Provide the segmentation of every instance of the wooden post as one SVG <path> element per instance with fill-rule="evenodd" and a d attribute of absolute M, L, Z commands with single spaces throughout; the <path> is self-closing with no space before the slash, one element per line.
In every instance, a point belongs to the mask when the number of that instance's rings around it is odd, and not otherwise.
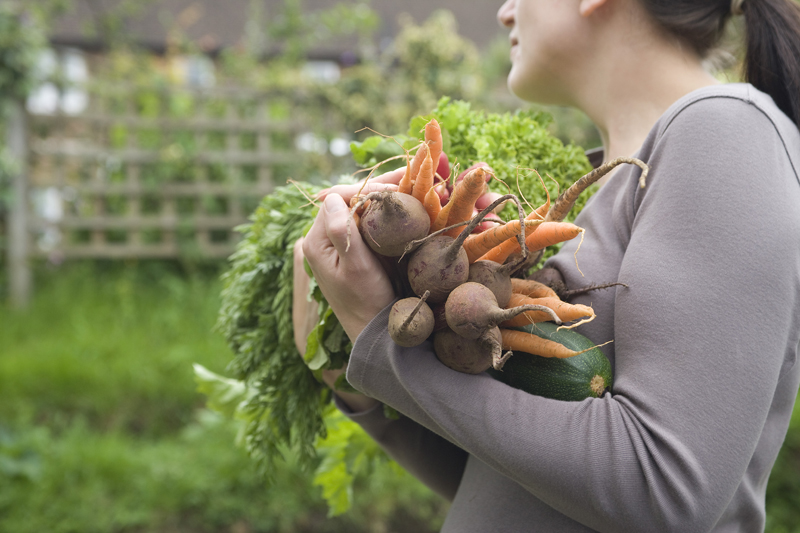
<path fill-rule="evenodd" d="M 32 288 L 31 273 L 28 261 L 28 249 L 29 243 L 27 223 L 27 209 L 28 205 L 27 190 L 27 132 L 25 111 L 22 102 L 15 101 L 9 105 L 9 118 L 7 126 L 7 144 L 10 153 L 16 164 L 16 174 L 12 177 L 11 188 L 12 195 L 8 223 L 8 261 L 11 305 L 16 308 L 24 308 L 29 302 Z"/>

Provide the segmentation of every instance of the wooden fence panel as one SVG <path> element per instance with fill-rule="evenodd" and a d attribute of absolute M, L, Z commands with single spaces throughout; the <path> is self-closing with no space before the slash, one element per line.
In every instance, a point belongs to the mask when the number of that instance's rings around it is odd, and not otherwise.
<path fill-rule="evenodd" d="M 251 92 L 160 92 L 157 113 L 143 114 L 133 91 L 118 88 L 104 93 L 93 93 L 89 109 L 81 115 L 28 115 L 32 132 L 29 139 L 30 183 L 37 206 L 32 210 L 29 231 L 35 242 L 29 247 L 31 255 L 55 258 L 90 257 L 194 257 L 223 258 L 233 251 L 237 237 L 233 228 L 244 222 L 261 197 L 272 190 L 276 166 L 290 166 L 299 158 L 291 140 L 304 129 L 301 119 L 272 119 L 269 115 L 270 95 Z M 191 112 L 188 116 L 172 116 L 169 106 L 175 106 L 175 99 L 190 102 Z M 276 147 L 271 140 L 277 136 L 290 141 Z"/>

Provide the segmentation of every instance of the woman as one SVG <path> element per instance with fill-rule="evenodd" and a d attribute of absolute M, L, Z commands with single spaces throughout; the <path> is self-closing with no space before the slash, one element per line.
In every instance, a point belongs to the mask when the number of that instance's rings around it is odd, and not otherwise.
<path fill-rule="evenodd" d="M 333 187 L 310 233 L 296 250 L 304 252 L 322 290 L 355 346 L 347 370 L 348 381 L 365 396 L 339 394 L 339 405 L 400 463 L 452 503 L 443 531 L 520 531 L 762 531 L 765 525 L 764 497 L 767 479 L 784 437 L 800 381 L 797 353 L 800 337 L 800 14 L 792 0 L 509 0 L 499 9 L 498 20 L 510 30 L 512 69 L 508 78 L 510 90 L 528 101 L 575 106 L 588 114 L 602 133 L 606 160 L 634 154 L 652 166 L 645 189 L 638 188 L 638 167 L 619 167 L 575 221 L 587 230 L 580 257 L 584 277 L 576 270 L 571 242 L 545 266 L 558 270 L 570 288 L 621 280 L 628 288 L 590 292 L 572 301 L 593 306 L 599 318 L 578 330 L 597 343 L 615 341 L 603 348 L 615 367 L 614 394 L 581 402 L 560 402 L 522 393 L 488 377 L 455 373 L 437 361 L 429 343 L 409 350 L 394 346 L 386 332 L 388 308 L 396 296 L 382 268 L 357 235 L 344 253 L 346 206 L 353 188 Z M 703 60 L 732 16 L 743 15 L 747 34 L 747 84 L 720 84 L 704 70 Z M 392 406 L 405 415 L 396 421 L 384 419 L 379 401 Z M 300 325 L 307 310 L 298 304 L 295 323 Z M 389 185 L 399 178 L 393 172 L 380 180 Z"/>

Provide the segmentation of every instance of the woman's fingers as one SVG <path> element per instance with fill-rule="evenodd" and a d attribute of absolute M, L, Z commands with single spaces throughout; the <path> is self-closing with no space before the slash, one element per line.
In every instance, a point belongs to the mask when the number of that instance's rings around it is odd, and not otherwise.
<path fill-rule="evenodd" d="M 317 199 L 322 200 L 329 194 L 333 193 L 338 194 L 349 204 L 351 198 L 357 194 L 368 194 L 372 192 L 387 190 L 397 190 L 397 185 L 404 175 L 405 167 L 403 167 L 378 176 L 371 177 L 364 186 L 365 179 L 354 184 L 340 185 L 336 185 L 327 189 L 324 189 L 317 194 Z"/>
<path fill-rule="evenodd" d="M 325 200 L 329 195 L 334 194 L 341 196 L 348 205 L 351 199 L 358 194 L 363 196 L 372 192 L 376 192 L 389 190 L 393 191 L 397 190 L 397 184 L 374 182 L 371 179 L 366 185 L 362 184 L 337 185 L 319 192 L 316 197 L 319 200 Z"/>
<path fill-rule="evenodd" d="M 392 184 L 397 185 L 402 178 L 406 170 L 405 165 L 395 170 L 387 172 L 369 179 L 370 182 Z"/>
<path fill-rule="evenodd" d="M 318 306 L 317 302 L 309 298 L 310 279 L 306 272 L 304 262 L 304 255 L 302 249 L 304 238 L 300 238 L 295 244 L 293 251 L 293 296 L 292 317 L 295 343 L 300 354 L 305 352 L 308 334 L 312 331 L 318 321 Z"/>
<path fill-rule="evenodd" d="M 345 261 L 359 256 L 362 252 L 363 242 L 353 220 L 350 215 L 349 208 L 343 197 L 334 193 L 327 196 L 324 201 L 325 223 L 326 235 L 340 256 L 340 261 Z M 347 258 L 343 257 L 352 250 L 354 254 Z"/>

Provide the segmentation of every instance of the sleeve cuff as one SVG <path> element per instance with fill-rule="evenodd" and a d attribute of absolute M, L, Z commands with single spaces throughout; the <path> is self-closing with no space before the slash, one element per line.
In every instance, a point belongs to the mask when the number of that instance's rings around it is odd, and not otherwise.
<path fill-rule="evenodd" d="M 376 315 L 373 319 L 361 333 L 356 340 L 352 349 L 348 363 L 346 376 L 349 383 L 358 390 L 364 392 L 364 387 L 365 373 L 369 365 L 370 359 L 374 353 L 376 345 L 381 344 L 388 335 L 388 320 L 391 309 L 395 302 L 393 302 Z"/>

